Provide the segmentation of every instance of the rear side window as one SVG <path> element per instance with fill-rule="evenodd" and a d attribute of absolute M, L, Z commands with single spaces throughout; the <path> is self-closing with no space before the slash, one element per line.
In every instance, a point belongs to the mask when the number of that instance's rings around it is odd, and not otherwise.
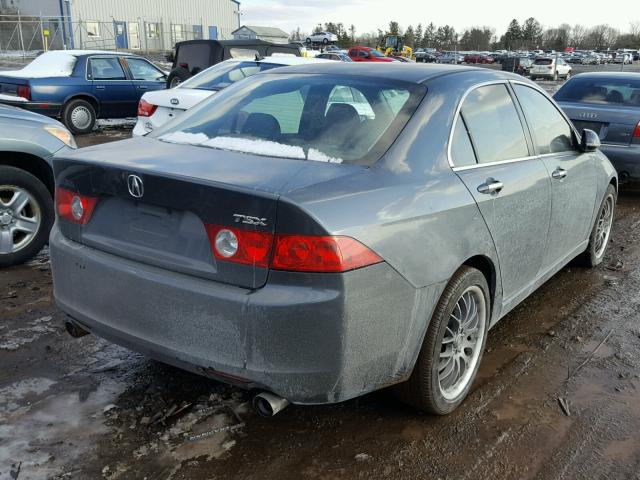
<path fill-rule="evenodd" d="M 535 146 L 538 154 L 544 154 L 564 152 L 573 150 L 572 130 L 570 126 L 556 108 L 544 95 L 529 87 L 518 84 L 514 86 L 515 91 L 532 133 Z"/>
<path fill-rule="evenodd" d="M 619 78 L 621 79 L 585 77 L 576 77 L 564 85 L 554 96 L 555 100 L 581 103 L 604 104 L 610 104 L 627 106 L 640 107 L 640 80 Z"/>
<path fill-rule="evenodd" d="M 123 69 L 116 57 L 105 57 L 103 58 L 93 58 L 90 60 L 92 80 L 127 80 Z"/>
<path fill-rule="evenodd" d="M 502 84 L 480 87 L 472 91 L 467 97 L 462 107 L 462 113 L 474 145 L 479 163 L 489 163 L 526 157 L 529 154 L 523 128 L 515 106 L 506 86 Z"/>
<path fill-rule="evenodd" d="M 452 160 L 455 166 L 458 167 L 467 166 L 476 164 L 476 158 L 467 128 L 461 115 L 459 115 L 452 140 L 451 151 Z"/>

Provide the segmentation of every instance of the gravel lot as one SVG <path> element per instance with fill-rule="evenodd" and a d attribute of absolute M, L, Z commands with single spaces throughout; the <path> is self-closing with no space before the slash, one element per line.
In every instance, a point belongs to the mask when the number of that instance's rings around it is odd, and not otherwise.
<path fill-rule="evenodd" d="M 47 251 L 27 265 L 0 270 L 0 479 L 275 479 L 431 478 L 452 479 L 640 479 L 640 214 L 640 195 L 626 188 L 620 196 L 611 245 L 603 266 L 592 270 L 568 266 L 499 323 L 489 334 L 488 349 L 472 393 L 458 411 L 447 417 L 424 416 L 403 406 L 386 390 L 338 405 L 317 407 L 291 407 L 272 419 L 259 418 L 249 407 L 250 398 L 245 392 L 159 363 L 92 336 L 72 340 L 62 328 L 63 314 L 54 306 Z M 81 147 L 129 137 L 130 127 L 103 125 L 91 135 L 77 138 Z M 546 81 L 543 86 L 551 91 L 557 86 Z"/>

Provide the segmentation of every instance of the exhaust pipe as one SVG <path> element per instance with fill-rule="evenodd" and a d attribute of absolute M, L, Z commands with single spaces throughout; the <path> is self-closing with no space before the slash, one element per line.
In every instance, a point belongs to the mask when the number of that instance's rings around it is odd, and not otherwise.
<path fill-rule="evenodd" d="M 91 334 L 79 326 L 74 322 L 70 321 L 65 321 L 65 328 L 69 335 L 75 338 L 80 338 L 84 336 Z"/>
<path fill-rule="evenodd" d="M 275 394 L 266 392 L 261 393 L 256 395 L 253 400 L 253 407 L 260 416 L 267 417 L 271 417 L 283 410 L 289 405 L 289 401 Z"/>

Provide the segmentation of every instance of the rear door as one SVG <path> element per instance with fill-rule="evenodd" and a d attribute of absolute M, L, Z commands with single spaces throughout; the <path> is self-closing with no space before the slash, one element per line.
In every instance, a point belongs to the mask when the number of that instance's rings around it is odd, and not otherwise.
<path fill-rule="evenodd" d="M 108 56 L 92 56 L 87 63 L 87 79 L 92 82 L 92 92 L 100 104 L 100 118 L 118 118 L 135 116 L 137 109 L 138 97 L 130 80 L 127 76 L 123 62 L 119 56 Z"/>
<path fill-rule="evenodd" d="M 543 263 L 543 270 L 551 269 L 559 262 L 563 260 L 587 239 L 591 226 L 591 220 L 595 206 L 597 187 L 597 173 L 592 154 L 579 151 L 571 126 L 553 103 L 544 95 L 532 87 L 521 84 L 514 84 L 514 90 L 521 106 L 533 140 L 535 152 L 544 163 L 551 177 L 552 193 L 552 209 L 547 248 Z"/>
<path fill-rule="evenodd" d="M 145 92 L 149 91 L 162 90 L 166 88 L 166 76 L 162 71 L 145 59 L 132 57 L 124 57 L 129 70 L 134 91 L 138 100 Z"/>
<path fill-rule="evenodd" d="M 469 93 L 464 102 L 455 126 L 451 147 L 451 159 L 454 170 L 472 194 L 491 233 L 499 258 L 503 289 L 504 307 L 507 311 L 531 291 L 531 287 L 541 268 L 546 248 L 546 240 L 551 212 L 551 190 L 549 176 L 544 164 L 540 159 L 530 154 L 530 149 L 520 116 L 507 85 L 503 82 L 479 87 Z"/>

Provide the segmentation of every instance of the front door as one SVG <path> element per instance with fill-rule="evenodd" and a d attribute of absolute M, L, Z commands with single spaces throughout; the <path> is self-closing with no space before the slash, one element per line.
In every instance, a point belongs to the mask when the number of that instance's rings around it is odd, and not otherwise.
<path fill-rule="evenodd" d="M 125 57 L 129 70 L 137 100 L 147 91 L 152 91 L 166 88 L 166 75 L 151 63 L 143 58 Z"/>
<path fill-rule="evenodd" d="M 114 20 L 114 33 L 115 43 L 116 49 L 128 49 L 128 42 L 126 28 L 126 22 L 122 21 L 118 21 Z"/>
<path fill-rule="evenodd" d="M 569 123 L 554 105 L 543 94 L 531 87 L 515 83 L 514 90 L 524 113 L 533 140 L 536 153 L 543 162 L 551 178 L 552 192 L 552 211 L 547 248 L 543 263 L 543 271 L 550 270 L 584 245 L 590 233 L 593 213 L 595 207 L 597 187 L 597 172 L 591 154 L 579 151 L 573 131 Z"/>
<path fill-rule="evenodd" d="M 498 83 L 477 88 L 468 94 L 456 123 L 451 152 L 454 169 L 473 196 L 492 236 L 498 257 L 503 291 L 503 311 L 507 311 L 531 292 L 541 266 L 546 249 L 546 239 L 551 213 L 551 190 L 549 176 L 544 164 L 541 160 L 530 155 L 530 149 L 520 117 L 506 83 Z"/>
<path fill-rule="evenodd" d="M 88 79 L 92 81 L 92 90 L 100 105 L 99 117 L 104 118 L 122 118 L 136 115 L 138 98 L 135 92 L 131 81 L 127 76 L 121 59 L 117 56 L 106 56 L 95 56 L 90 58 L 87 74 Z"/>

